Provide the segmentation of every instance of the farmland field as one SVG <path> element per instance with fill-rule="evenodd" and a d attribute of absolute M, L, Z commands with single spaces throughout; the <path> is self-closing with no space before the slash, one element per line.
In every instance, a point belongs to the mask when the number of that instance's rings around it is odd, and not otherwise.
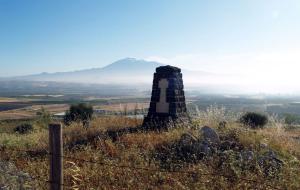
<path fill-rule="evenodd" d="M 109 98 L 107 97 L 100 97 L 89 95 L 76 96 L 72 95 L 48 96 L 37 96 L 34 95 L 24 98 L 24 96 L 14 97 L 0 97 L 0 120 L 7 119 L 13 119 L 30 118 L 35 116 L 37 112 L 39 112 L 42 107 L 52 114 L 61 113 L 68 109 L 69 105 L 80 102 L 90 103 L 96 109 L 105 110 L 111 112 L 122 112 L 126 111 L 131 112 L 137 109 L 141 109 L 146 110 L 149 105 L 149 100 L 146 96 L 134 97 L 124 97 L 118 96 Z M 252 111 L 265 112 L 272 115 L 272 113 L 284 118 L 286 114 L 296 115 L 295 116 L 300 118 L 300 104 L 297 103 L 300 99 L 299 97 L 288 97 L 284 98 L 280 97 L 266 97 L 260 98 L 248 96 L 240 96 L 232 97 L 216 95 L 191 95 L 188 91 L 187 100 L 188 108 L 192 114 L 197 110 L 201 110 L 204 111 L 212 105 L 216 105 L 220 107 L 224 107 L 227 111 L 239 112 Z"/>

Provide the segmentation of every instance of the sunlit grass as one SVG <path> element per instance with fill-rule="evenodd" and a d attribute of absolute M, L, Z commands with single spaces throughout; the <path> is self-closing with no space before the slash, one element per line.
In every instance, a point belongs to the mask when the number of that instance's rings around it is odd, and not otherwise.
<path fill-rule="evenodd" d="M 199 119 L 195 119 L 190 126 L 172 129 L 168 131 L 158 132 L 154 131 L 150 132 L 140 131 L 136 133 L 124 134 L 114 141 L 105 135 L 107 130 L 116 130 L 129 127 L 139 127 L 143 121 L 121 117 L 97 117 L 92 120 L 90 128 L 84 129 L 81 124 L 75 123 L 63 129 L 64 144 L 65 148 L 64 153 L 65 157 L 64 161 L 65 185 L 77 187 L 81 189 L 202 189 L 270 189 L 274 187 L 281 189 L 296 189 L 300 187 L 300 173 L 299 158 L 300 143 L 289 137 L 296 134 L 284 129 L 283 124 L 278 121 L 271 122 L 267 128 L 256 130 L 246 128 L 232 119 L 228 120 L 224 111 L 213 108 L 202 115 Z M 171 144 L 180 138 L 183 133 L 191 133 L 196 136 L 202 125 L 210 125 L 223 137 L 235 137 L 246 148 L 257 152 L 261 151 L 261 144 L 265 143 L 272 149 L 279 153 L 280 158 L 284 160 L 284 167 L 278 179 L 268 179 L 260 171 L 248 171 L 236 178 L 229 179 L 221 175 L 231 175 L 237 168 L 218 168 L 219 156 L 214 156 L 208 160 L 186 165 L 173 172 L 165 172 L 157 160 L 153 157 L 157 149 Z M 42 152 L 48 149 L 48 133 L 46 129 L 35 126 L 35 130 L 31 134 L 19 135 L 12 132 L 0 134 L 1 152 L 0 159 L 8 161 L 15 164 L 19 170 L 46 180 L 48 179 L 49 167 L 48 155 Z M 28 184 L 39 189 L 48 189 L 47 183 L 32 179 Z M 226 128 L 218 128 L 218 121 L 228 121 Z M 18 149 L 25 150 L 25 152 L 13 152 Z M 70 146 L 73 142 L 78 142 L 77 146 Z M 234 163 L 227 159 L 228 166 Z M 246 181 L 242 178 L 253 180 L 257 182 Z M 146 170 L 136 168 L 146 168 Z"/>

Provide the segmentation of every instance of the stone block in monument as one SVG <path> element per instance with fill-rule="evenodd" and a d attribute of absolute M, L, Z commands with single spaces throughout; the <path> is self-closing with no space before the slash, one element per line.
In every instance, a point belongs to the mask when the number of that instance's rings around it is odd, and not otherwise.
<path fill-rule="evenodd" d="M 179 68 L 167 65 L 156 68 L 156 72 L 154 74 L 152 90 L 150 106 L 147 115 L 144 120 L 143 126 L 147 128 L 156 129 L 167 128 L 172 127 L 179 124 L 184 124 L 189 122 L 189 118 L 187 112 L 184 92 L 184 88 L 181 70 Z"/>

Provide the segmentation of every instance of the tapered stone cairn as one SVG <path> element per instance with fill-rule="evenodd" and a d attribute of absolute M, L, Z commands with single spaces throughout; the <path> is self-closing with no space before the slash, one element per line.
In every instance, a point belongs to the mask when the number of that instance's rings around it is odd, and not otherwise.
<path fill-rule="evenodd" d="M 156 72 L 154 74 L 153 84 L 152 89 L 152 93 L 150 105 L 147 116 L 145 118 L 143 123 L 143 127 L 150 129 L 160 129 L 173 127 L 177 125 L 185 124 L 189 122 L 189 118 L 187 112 L 186 104 L 185 99 L 183 82 L 181 70 L 179 68 L 167 65 L 156 68 Z"/>

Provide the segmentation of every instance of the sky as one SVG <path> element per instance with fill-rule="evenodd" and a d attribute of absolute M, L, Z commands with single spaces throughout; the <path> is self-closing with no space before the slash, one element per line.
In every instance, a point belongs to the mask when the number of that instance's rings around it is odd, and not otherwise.
<path fill-rule="evenodd" d="M 132 57 L 169 64 L 192 70 L 202 70 L 208 72 L 248 76 L 247 80 L 262 81 L 267 84 L 297 85 L 294 80 L 300 80 L 299 72 L 300 68 L 300 0 L 294 0 L 166 0 L 55 0 L 0 0 L 0 77 L 23 75 L 44 72 L 70 71 L 91 68 L 102 67 L 117 60 L 127 57 Z"/>

